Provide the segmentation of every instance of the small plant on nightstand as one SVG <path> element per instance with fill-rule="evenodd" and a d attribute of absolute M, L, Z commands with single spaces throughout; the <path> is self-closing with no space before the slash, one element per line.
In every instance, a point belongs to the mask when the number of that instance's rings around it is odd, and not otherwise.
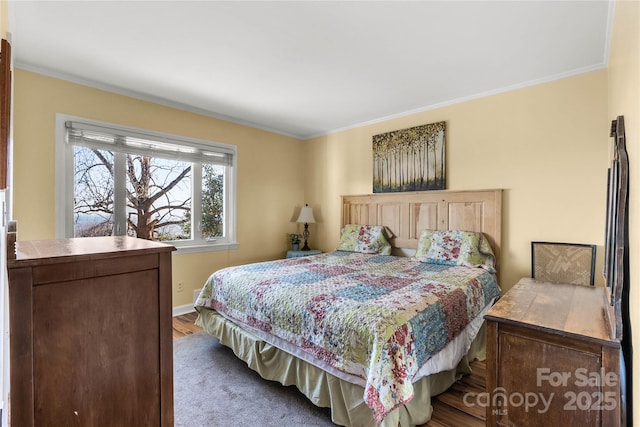
<path fill-rule="evenodd" d="M 293 233 L 289 235 L 291 243 L 292 249 L 294 251 L 295 251 L 299 250 L 300 236 L 301 235 Z"/>

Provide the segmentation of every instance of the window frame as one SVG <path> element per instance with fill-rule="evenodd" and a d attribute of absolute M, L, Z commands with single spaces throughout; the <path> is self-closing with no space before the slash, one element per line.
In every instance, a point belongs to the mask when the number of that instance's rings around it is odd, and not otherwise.
<path fill-rule="evenodd" d="M 74 208 L 74 147 L 79 144 L 66 143 L 66 122 L 73 121 L 111 129 L 116 133 L 144 135 L 151 139 L 179 141 L 180 145 L 204 148 L 213 151 L 217 148 L 230 154 L 231 159 L 225 170 L 224 202 L 225 206 L 224 219 L 224 237 L 213 240 L 202 239 L 199 223 L 193 222 L 192 227 L 193 240 L 182 240 L 162 241 L 177 247 L 177 254 L 235 249 L 239 246 L 236 239 L 237 197 L 237 146 L 160 132 L 120 125 L 63 114 L 56 114 L 55 162 L 56 184 L 56 237 L 61 238 L 70 238 L 74 236 L 73 216 Z M 194 204 L 194 200 L 202 200 L 202 162 L 192 162 L 191 184 L 192 198 L 191 215 L 194 219 L 202 216 L 202 203 Z M 117 177 L 124 171 L 116 172 L 114 186 L 118 182 Z M 115 186 L 114 191 L 124 191 L 124 187 Z M 114 225 L 119 219 L 117 213 L 114 213 Z M 121 230 L 117 234 L 124 234 Z"/>

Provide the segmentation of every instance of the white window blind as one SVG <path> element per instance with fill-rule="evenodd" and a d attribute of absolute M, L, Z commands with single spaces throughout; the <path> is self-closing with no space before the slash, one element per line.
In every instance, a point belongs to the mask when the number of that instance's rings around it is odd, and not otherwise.
<path fill-rule="evenodd" d="M 126 129 L 121 129 L 74 121 L 68 121 L 65 123 L 67 143 L 86 146 L 93 148 L 107 150 L 115 152 L 122 152 L 192 162 L 206 163 L 227 166 L 231 165 L 233 150 L 221 144 L 201 144 L 196 142 L 184 140 L 176 140 L 166 136 L 149 133 L 143 133 Z"/>

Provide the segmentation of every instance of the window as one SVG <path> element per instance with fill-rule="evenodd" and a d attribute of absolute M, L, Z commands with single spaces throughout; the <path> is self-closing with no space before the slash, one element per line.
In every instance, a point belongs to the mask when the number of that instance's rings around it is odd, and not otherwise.
<path fill-rule="evenodd" d="M 182 251 L 214 250 L 237 246 L 235 239 L 235 178 L 236 146 L 197 140 L 58 115 L 57 122 L 58 129 L 56 170 L 57 182 L 57 234 L 62 237 L 77 237 L 119 235 L 128 235 L 145 239 L 169 242 Z"/>

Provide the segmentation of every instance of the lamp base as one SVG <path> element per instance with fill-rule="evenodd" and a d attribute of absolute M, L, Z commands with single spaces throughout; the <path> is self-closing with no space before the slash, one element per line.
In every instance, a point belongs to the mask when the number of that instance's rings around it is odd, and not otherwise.
<path fill-rule="evenodd" d="M 303 236 L 304 240 L 304 246 L 300 249 L 303 251 L 309 251 L 310 249 L 310 248 L 307 243 L 307 241 L 309 234 L 308 227 L 308 223 L 305 223 L 304 226 Z"/>

